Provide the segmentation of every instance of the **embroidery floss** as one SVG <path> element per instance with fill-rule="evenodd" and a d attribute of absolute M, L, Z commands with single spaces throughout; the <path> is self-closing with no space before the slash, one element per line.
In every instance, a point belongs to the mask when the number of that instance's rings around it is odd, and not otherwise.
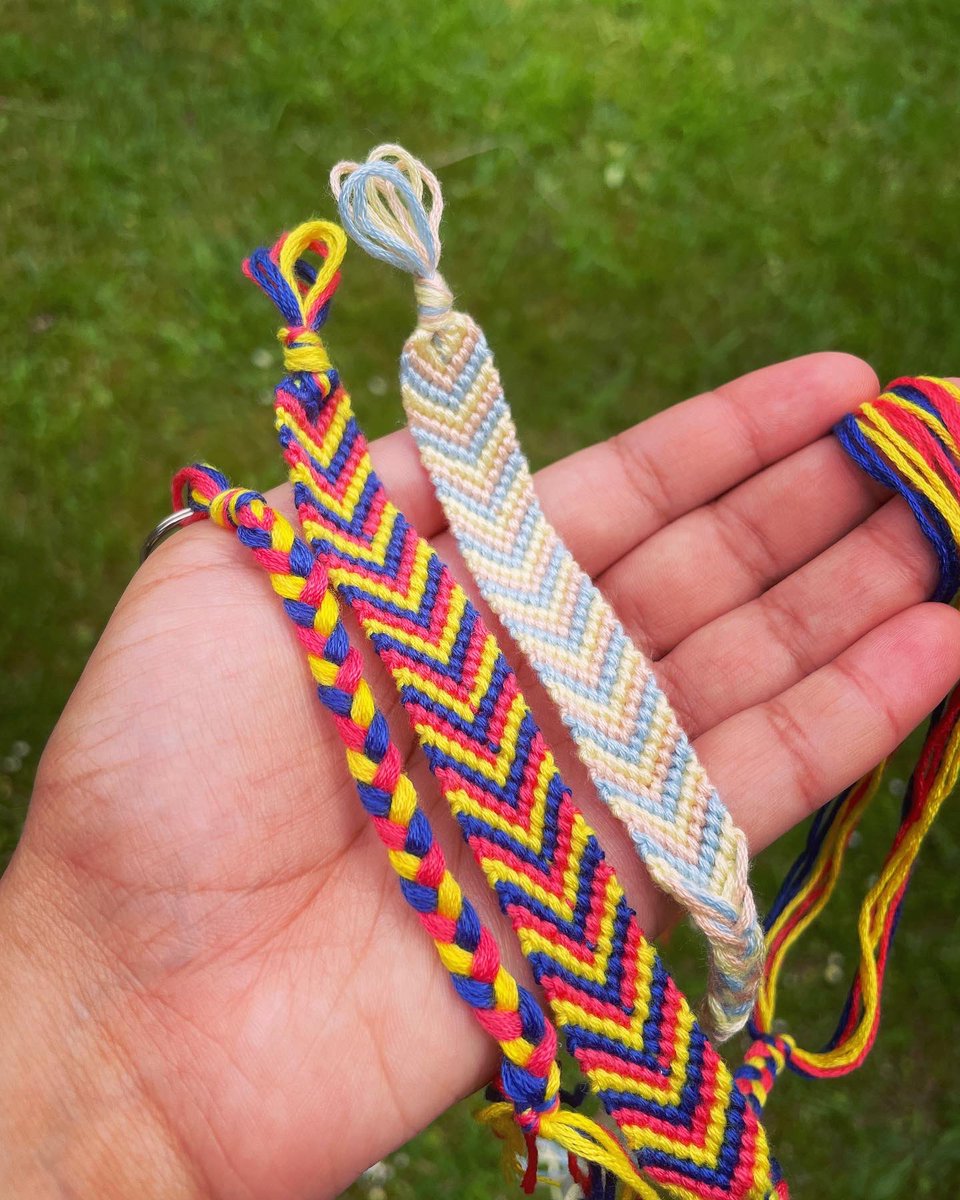
<path fill-rule="evenodd" d="M 654 675 L 652 665 L 630 639 L 609 603 L 574 559 L 541 510 L 494 362 L 481 330 L 469 315 L 452 310 L 452 294 L 438 271 L 442 196 L 436 176 L 399 146 L 385 145 L 373 150 L 364 164 L 341 163 L 330 173 L 344 228 L 368 253 L 414 275 L 419 324 L 405 344 L 401 361 L 401 392 L 410 427 L 462 554 L 484 597 L 526 655 L 560 711 L 602 800 L 626 826 L 654 881 L 688 910 L 709 942 L 710 968 L 703 1018 L 712 1037 L 722 1041 L 744 1027 L 763 971 L 764 941 L 748 879 L 748 847 L 707 776 Z"/>
<path fill-rule="evenodd" d="M 437 555 L 390 502 L 374 471 L 347 395 L 320 339 L 344 250 L 344 232 L 327 222 L 310 222 L 249 258 L 244 271 L 273 299 L 287 323 L 279 332 L 289 373 L 276 388 L 276 421 L 303 528 L 339 596 L 354 612 L 392 676 L 424 751 L 467 841 L 506 913 L 572 1051 L 633 1153 L 633 1163 L 613 1140 L 598 1146 L 599 1135 L 585 1136 L 576 1154 L 600 1165 L 644 1198 L 656 1194 L 637 1169 L 676 1199 L 733 1197 L 755 1200 L 788 1195 L 762 1127 L 641 930 L 595 835 L 575 806 L 496 641 Z M 324 260 L 317 274 L 300 257 L 310 249 Z M 493 1104 L 486 1118 L 498 1124 L 504 1115 Z"/>
<path fill-rule="evenodd" d="M 779 978 L 788 951 L 823 910 L 837 884 L 851 836 L 876 795 L 885 775 L 884 762 L 819 812 L 812 823 L 805 848 L 789 872 L 767 918 L 768 965 L 750 1026 L 755 1041 L 737 1075 L 738 1085 L 760 1112 L 776 1076 L 784 1065 L 798 1074 L 819 1079 L 847 1074 L 861 1065 L 873 1046 L 879 1027 L 885 969 L 915 860 L 944 800 L 955 789 L 960 771 L 960 687 L 933 712 L 922 749 L 907 786 L 896 836 L 875 883 L 865 897 L 858 923 L 860 962 L 834 1032 L 822 1050 L 815 1052 L 799 1047 L 793 1038 L 773 1032 Z M 936 554 L 940 573 L 933 599 L 947 602 L 956 596 L 960 583 L 960 391 L 947 380 L 924 376 L 894 380 L 880 397 L 842 420 L 835 431 L 842 446 L 865 471 L 905 499 Z"/>

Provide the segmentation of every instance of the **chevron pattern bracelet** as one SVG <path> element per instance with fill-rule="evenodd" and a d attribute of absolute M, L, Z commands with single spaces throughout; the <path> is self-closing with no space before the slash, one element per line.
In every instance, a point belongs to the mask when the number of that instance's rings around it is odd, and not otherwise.
<path fill-rule="evenodd" d="M 428 760 L 468 843 L 510 922 L 571 1050 L 633 1154 L 634 1167 L 616 1173 L 641 1196 L 653 1194 L 638 1171 L 674 1198 L 739 1197 L 755 1200 L 788 1194 L 762 1127 L 643 933 L 595 836 L 575 806 L 505 659 L 471 603 L 434 552 L 388 499 L 375 473 L 345 390 L 319 336 L 336 284 L 345 241 L 338 226 L 313 221 L 251 256 L 244 270 L 275 302 L 287 324 L 279 332 L 289 373 L 276 388 L 276 421 L 303 528 L 340 599 L 352 609 L 391 674 Z M 309 250 L 324 260 L 317 274 L 301 258 Z"/>

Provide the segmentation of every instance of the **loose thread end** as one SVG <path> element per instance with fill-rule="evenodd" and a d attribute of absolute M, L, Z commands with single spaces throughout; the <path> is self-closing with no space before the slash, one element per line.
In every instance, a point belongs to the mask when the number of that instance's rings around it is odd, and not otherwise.
<path fill-rule="evenodd" d="M 614 1135 L 586 1115 L 558 1108 L 540 1115 L 534 1126 L 524 1127 L 514 1106 L 505 1100 L 486 1105 L 474 1115 L 479 1123 L 489 1126 L 503 1142 L 502 1163 L 506 1176 L 511 1179 L 520 1178 L 524 1192 L 531 1194 L 538 1182 L 537 1137 L 553 1142 L 566 1151 L 573 1164 L 580 1162 L 587 1164 L 591 1174 L 575 1173 L 574 1177 L 583 1189 L 585 1181 L 597 1173 L 597 1178 L 607 1181 L 603 1191 L 622 1200 L 658 1200 L 658 1193 L 640 1175 L 628 1151 Z"/>
<path fill-rule="evenodd" d="M 244 260 L 243 271 L 274 303 L 285 322 L 276 335 L 283 348 L 285 369 L 292 374 L 303 373 L 325 376 L 333 371 L 319 331 L 325 323 L 331 303 L 340 281 L 340 268 L 347 245 L 346 235 L 340 227 L 329 221 L 311 220 L 282 235 L 271 248 L 261 247 Z M 304 258 L 307 253 L 315 254 L 321 260 L 318 269 Z"/>

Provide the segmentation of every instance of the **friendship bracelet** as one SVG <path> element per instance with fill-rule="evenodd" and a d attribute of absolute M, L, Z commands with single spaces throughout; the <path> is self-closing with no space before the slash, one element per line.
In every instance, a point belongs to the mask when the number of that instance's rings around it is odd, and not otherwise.
<path fill-rule="evenodd" d="M 320 702 L 330 712 L 361 801 L 399 879 L 401 893 L 431 937 L 459 995 L 472 1009 L 482 1029 L 497 1041 L 503 1055 L 496 1082 L 528 1144 L 528 1189 L 536 1182 L 536 1136 L 569 1144 L 568 1129 L 591 1125 L 577 1114 L 561 1114 L 556 1032 L 535 998 L 502 965 L 497 944 L 449 870 L 412 783 L 402 769 L 403 757 L 362 673 L 362 658 L 344 628 L 325 567 L 282 516 L 255 491 L 231 487 L 228 479 L 208 464 L 196 464 L 180 471 L 173 480 L 174 507 L 185 499 L 192 513 L 234 531 L 266 573 L 304 649 Z"/>
<path fill-rule="evenodd" d="M 186 492 L 190 507 L 165 520 L 163 531 L 204 515 L 233 530 L 265 569 L 305 649 L 321 702 L 332 712 L 360 798 L 386 848 L 405 898 L 431 936 L 459 994 L 502 1048 L 496 1099 L 479 1115 L 504 1139 L 506 1160 L 519 1167 L 525 1155 L 524 1189 L 532 1192 L 537 1180 L 537 1137 L 551 1138 L 567 1150 L 572 1175 L 590 1200 L 659 1196 L 637 1169 L 672 1197 L 786 1197 L 788 1193 L 758 1117 L 782 1069 L 813 1077 L 841 1076 L 862 1064 L 877 1035 L 886 965 L 914 863 L 938 811 L 960 778 L 960 686 L 932 714 L 921 754 L 908 783 L 896 838 L 859 914 L 860 962 L 834 1033 L 822 1051 L 809 1051 L 773 1028 L 778 981 L 787 953 L 834 893 L 850 838 L 881 786 L 883 763 L 821 810 L 765 922 L 768 955 L 750 1030 L 755 1042 L 732 1078 L 641 931 L 597 840 L 576 808 L 494 638 L 434 552 L 390 503 L 370 464 L 366 445 L 319 335 L 338 281 L 345 240 L 338 227 L 316 221 L 251 256 L 244 269 L 274 300 L 289 325 L 279 331 L 289 375 L 277 386 L 277 425 L 311 550 L 258 493 L 236 489 L 210 466 L 187 467 L 174 481 L 175 502 Z M 419 327 L 404 351 L 404 396 L 421 451 L 448 511 L 460 513 L 464 549 L 481 559 L 495 550 L 503 559 L 478 570 L 543 657 L 544 682 L 594 708 L 581 725 L 564 713 L 570 727 L 612 750 L 623 712 L 605 715 L 604 704 L 625 702 L 612 665 L 635 664 L 595 599 L 596 591 L 543 518 L 483 334 L 470 318 L 451 311 L 452 298 L 437 271 L 440 201 L 428 213 L 422 196 L 432 177 L 397 147 L 383 147 L 373 172 L 350 166 L 364 191 L 346 195 L 358 241 L 418 276 Z M 858 464 L 905 499 L 937 555 L 939 578 L 934 600 L 949 601 L 960 587 L 960 390 L 944 379 L 903 378 L 838 425 L 837 438 Z M 451 876 L 340 619 L 335 590 L 353 609 L 395 681 L 430 765 L 546 994 L 573 1053 L 634 1154 L 587 1116 L 562 1110 L 555 1030 L 538 1003 L 502 966 L 495 941 Z M 738 1019 L 736 976 L 715 946 L 709 1011 L 724 1032 Z M 576 673 L 571 655 L 583 646 L 607 648 L 609 693 L 589 692 L 596 680 Z M 477 495 L 518 521 L 506 541 L 476 533 Z M 540 600 L 554 626 L 537 622 L 533 595 L 515 586 L 525 550 L 542 569 Z M 657 779 L 677 807 L 685 798 L 683 768 L 673 760 Z M 479 492 L 455 476 L 452 427 Z M 699 925 L 730 951 L 719 926 L 694 913 Z M 309 249 L 326 259 L 318 275 L 300 256 Z M 492 468 L 495 485 L 482 484 L 476 468 Z M 564 641 L 579 618 L 581 642 Z M 659 695 L 651 675 L 638 690 Z"/>
<path fill-rule="evenodd" d="M 766 972 L 750 1026 L 754 1042 L 736 1079 L 759 1113 L 784 1066 L 806 1077 L 823 1078 L 845 1075 L 860 1066 L 872 1048 L 878 1031 L 885 970 L 914 862 L 944 800 L 955 789 L 960 773 L 960 688 L 956 688 L 932 714 L 921 752 L 907 784 L 898 831 L 878 876 L 865 897 L 858 922 L 860 960 L 834 1033 L 821 1051 L 812 1052 L 797 1045 L 795 1038 L 774 1032 L 777 986 L 787 952 L 824 908 L 836 886 L 850 838 L 877 793 L 884 776 L 884 762 L 819 812 L 812 822 L 804 850 L 792 866 L 766 920 L 768 952 Z M 840 421 L 835 432 L 842 446 L 861 467 L 907 502 L 936 555 L 940 573 L 933 600 L 950 601 L 960 588 L 960 388 L 945 380 L 927 376 L 895 380 L 879 398 Z"/>
<path fill-rule="evenodd" d="M 315 220 L 251 256 L 243 269 L 273 300 L 287 324 L 279 332 L 289 373 L 276 387 L 276 421 L 303 529 L 340 599 L 354 611 L 394 681 L 431 767 L 546 996 L 571 1050 L 634 1155 L 635 1167 L 612 1138 L 605 1168 L 643 1198 L 656 1194 L 637 1169 L 677 1200 L 785 1197 L 788 1189 L 769 1151 L 762 1126 L 643 933 L 595 836 L 576 807 L 497 643 L 437 555 L 391 503 L 374 471 L 347 395 L 318 335 L 337 284 L 346 239 L 338 226 Z M 483 1114 L 505 1137 L 516 1127 L 511 1115 L 494 1103 Z M 585 1137 L 580 1156 L 599 1163 L 598 1147 Z M 324 262 L 317 273 L 300 256 L 315 251 Z"/>
<path fill-rule="evenodd" d="M 410 427 L 460 550 L 484 597 L 527 657 L 558 708 L 602 800 L 626 826 L 653 880 L 688 912 L 707 938 L 710 952 L 707 994 L 701 1018 L 713 1038 L 723 1041 L 746 1024 L 763 971 L 764 939 L 749 884 L 747 843 L 708 778 L 644 654 L 632 642 L 608 601 L 582 570 L 542 512 L 492 356 L 479 326 L 469 315 L 452 310 L 453 297 L 438 270 L 442 197 L 436 176 L 400 147 L 388 145 L 373 150 L 364 164 L 340 163 L 330 175 L 345 230 L 370 254 L 414 275 L 419 324 L 405 345 L 401 361 L 401 392 Z"/>

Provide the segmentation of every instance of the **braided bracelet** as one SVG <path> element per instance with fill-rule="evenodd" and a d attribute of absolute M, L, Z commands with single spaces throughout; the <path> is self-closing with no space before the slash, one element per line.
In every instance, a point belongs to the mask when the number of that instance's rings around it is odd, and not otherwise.
<path fill-rule="evenodd" d="M 437 555 L 390 502 L 374 471 L 347 395 L 320 339 L 345 247 L 343 231 L 327 222 L 310 222 L 249 258 L 244 270 L 274 301 L 287 324 L 279 333 L 289 373 L 276 387 L 276 422 L 304 531 L 339 597 L 354 611 L 394 681 L 431 767 L 546 996 L 571 1051 L 632 1150 L 636 1167 L 626 1158 L 607 1167 L 641 1197 L 655 1194 L 636 1168 L 678 1200 L 787 1196 L 786 1184 L 768 1150 L 764 1130 L 643 933 L 595 836 L 576 807 L 497 643 Z M 511 1114 L 494 1103 L 485 1117 L 506 1135 L 513 1125 Z M 318 273 L 300 258 L 309 249 L 324 259 Z"/>
<path fill-rule="evenodd" d="M 410 427 L 462 554 L 484 597 L 528 658 L 558 708 L 602 800 L 626 826 L 653 880 L 688 911 L 709 942 L 710 970 L 702 1019 L 714 1038 L 723 1041 L 745 1025 L 763 971 L 764 941 L 748 879 L 747 843 L 710 782 L 653 673 L 652 665 L 628 636 L 608 601 L 582 570 L 542 512 L 492 357 L 480 328 L 468 314 L 452 311 L 452 295 L 439 272 L 441 192 L 434 174 L 398 146 L 380 146 L 364 164 L 340 163 L 330 175 L 345 230 L 369 253 L 414 275 L 419 324 L 403 349 L 400 387 Z"/>
<path fill-rule="evenodd" d="M 860 960 L 834 1033 L 820 1051 L 805 1050 L 790 1035 L 774 1032 L 778 980 L 788 951 L 824 908 L 836 886 L 850 838 L 875 797 L 885 774 L 883 762 L 819 812 L 812 822 L 804 849 L 792 866 L 766 920 L 768 952 L 766 972 L 750 1026 L 754 1039 L 736 1081 L 759 1113 L 784 1066 L 806 1077 L 823 1078 L 845 1075 L 860 1066 L 872 1048 L 878 1031 L 885 970 L 914 862 L 944 800 L 955 789 L 960 771 L 960 686 L 933 712 L 916 766 L 908 781 L 896 836 L 880 871 L 864 900 L 858 923 Z M 841 421 L 835 431 L 842 446 L 861 467 L 907 502 L 936 555 L 940 573 L 933 600 L 950 601 L 960 588 L 960 389 L 946 380 L 922 377 L 895 380 L 879 398 Z"/>
<path fill-rule="evenodd" d="M 598 1141 L 595 1126 L 581 1115 L 561 1112 L 556 1032 L 535 998 L 503 967 L 496 942 L 453 877 L 412 784 L 402 769 L 403 760 L 362 672 L 362 656 L 349 640 L 325 568 L 282 515 L 270 507 L 258 492 L 231 487 L 228 479 L 209 465 L 196 464 L 179 472 L 173 480 L 174 505 L 185 499 L 192 513 L 234 531 L 268 575 L 305 651 L 319 699 L 333 717 L 335 728 L 345 747 L 347 765 L 363 804 L 398 876 L 401 892 L 432 939 L 460 997 L 471 1007 L 481 1027 L 498 1042 L 502 1055 L 496 1083 L 521 1130 L 527 1131 L 529 1191 L 536 1178 L 536 1146 L 530 1129 L 571 1149 L 569 1132 Z"/>

